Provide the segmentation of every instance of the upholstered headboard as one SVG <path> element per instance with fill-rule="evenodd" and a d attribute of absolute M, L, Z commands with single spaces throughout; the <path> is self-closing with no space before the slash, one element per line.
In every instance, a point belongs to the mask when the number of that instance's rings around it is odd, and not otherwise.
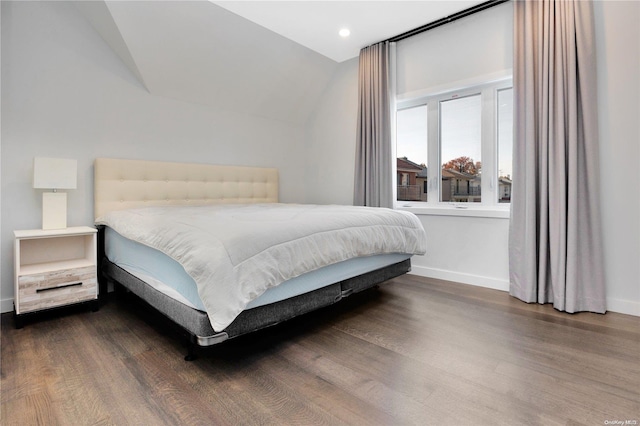
<path fill-rule="evenodd" d="M 181 163 L 103 158 L 97 158 L 94 165 L 94 215 L 96 219 L 109 211 L 150 206 L 218 204 L 223 203 L 257 203 L 278 202 L 278 169 L 268 168 L 211 165 L 194 163 Z"/>

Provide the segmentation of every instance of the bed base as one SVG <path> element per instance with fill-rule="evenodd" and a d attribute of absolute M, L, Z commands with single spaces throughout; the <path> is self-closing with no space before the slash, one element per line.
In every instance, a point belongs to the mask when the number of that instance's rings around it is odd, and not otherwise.
<path fill-rule="evenodd" d="M 188 353 L 184 360 L 195 360 L 197 348 L 208 347 L 257 330 L 274 325 L 300 315 L 335 303 L 352 294 L 375 286 L 385 281 L 409 272 L 411 268 L 410 259 L 376 270 L 297 296 L 285 300 L 243 311 L 223 332 L 217 332 L 212 328 L 206 313 L 187 306 L 163 294 L 136 277 L 104 258 L 101 267 L 103 279 L 123 286 L 179 326 L 189 337 Z"/>

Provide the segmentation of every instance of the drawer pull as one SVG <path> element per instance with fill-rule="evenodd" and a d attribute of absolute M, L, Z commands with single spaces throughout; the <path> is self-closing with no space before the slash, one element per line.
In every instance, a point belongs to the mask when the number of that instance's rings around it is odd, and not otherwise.
<path fill-rule="evenodd" d="M 69 287 L 78 286 L 80 286 L 84 283 L 80 282 L 75 282 L 77 283 L 70 283 L 54 287 L 36 289 L 36 293 L 44 292 L 49 291 L 61 289 Z"/>

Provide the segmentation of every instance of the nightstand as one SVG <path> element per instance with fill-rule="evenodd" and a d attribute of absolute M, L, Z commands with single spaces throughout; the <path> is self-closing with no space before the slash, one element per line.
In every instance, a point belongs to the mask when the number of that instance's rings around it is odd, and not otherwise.
<path fill-rule="evenodd" d="M 14 275 L 15 294 L 14 299 L 14 315 L 16 329 L 23 326 L 23 315 L 53 308 L 85 302 L 92 302 L 93 310 L 98 309 L 97 262 L 97 232 L 95 228 L 85 226 L 51 230 L 26 230 L 14 231 L 15 262 Z"/>

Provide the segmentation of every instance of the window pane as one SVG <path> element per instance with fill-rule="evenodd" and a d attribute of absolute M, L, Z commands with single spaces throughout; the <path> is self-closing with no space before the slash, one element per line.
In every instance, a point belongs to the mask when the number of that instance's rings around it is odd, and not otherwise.
<path fill-rule="evenodd" d="M 498 90 L 498 180 L 499 184 L 498 203 L 509 203 L 511 198 L 512 155 L 513 137 L 513 88 Z"/>
<path fill-rule="evenodd" d="M 481 202 L 481 95 L 470 96 L 440 102 L 440 134 L 442 170 L 441 175 L 441 202 Z"/>
<path fill-rule="evenodd" d="M 397 201 L 427 201 L 427 167 L 427 109 L 426 105 L 397 111 L 397 135 L 396 139 L 397 161 Z"/>

